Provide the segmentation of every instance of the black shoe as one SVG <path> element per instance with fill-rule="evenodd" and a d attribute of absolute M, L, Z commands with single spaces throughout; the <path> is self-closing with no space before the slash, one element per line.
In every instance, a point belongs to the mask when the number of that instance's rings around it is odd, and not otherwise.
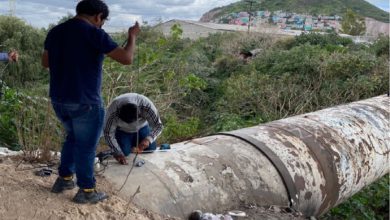
<path fill-rule="evenodd" d="M 65 190 L 70 190 L 74 188 L 75 188 L 75 184 L 73 180 L 66 180 L 62 177 L 58 177 L 55 182 L 53 186 L 52 187 L 51 192 L 56 193 L 60 193 L 64 191 Z"/>
<path fill-rule="evenodd" d="M 104 192 L 98 192 L 95 190 L 94 190 L 91 192 L 86 192 L 82 189 L 79 189 L 79 190 L 73 199 L 73 202 L 81 204 L 90 203 L 95 204 L 108 198 L 108 194 L 107 196 Z"/>

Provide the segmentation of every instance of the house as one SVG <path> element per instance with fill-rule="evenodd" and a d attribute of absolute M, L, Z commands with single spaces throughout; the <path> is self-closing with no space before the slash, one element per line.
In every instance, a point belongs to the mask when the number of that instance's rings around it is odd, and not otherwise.
<path fill-rule="evenodd" d="M 305 23 L 304 28 L 304 30 L 307 31 L 312 31 L 313 29 L 312 25 L 306 25 Z"/>
<path fill-rule="evenodd" d="M 237 15 L 240 17 L 249 17 L 249 13 L 247 12 L 241 12 Z"/>

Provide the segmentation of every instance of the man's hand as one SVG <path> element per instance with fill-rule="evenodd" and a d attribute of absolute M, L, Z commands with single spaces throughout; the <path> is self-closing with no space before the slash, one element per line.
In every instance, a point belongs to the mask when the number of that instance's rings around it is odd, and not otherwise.
<path fill-rule="evenodd" d="M 128 164 L 126 159 L 124 155 L 114 155 L 114 157 L 119 163 L 123 165 L 127 165 Z"/>
<path fill-rule="evenodd" d="M 149 147 L 150 143 L 148 139 L 144 138 L 146 139 L 143 139 L 135 149 L 135 153 L 142 153 L 143 151 L 144 150 Z"/>
<path fill-rule="evenodd" d="M 129 38 L 130 38 L 134 37 L 138 35 L 140 31 L 139 23 L 137 22 L 136 21 L 135 25 L 129 28 L 128 33 Z"/>
<path fill-rule="evenodd" d="M 17 62 L 19 57 L 19 56 L 18 52 L 13 50 L 14 51 L 10 51 L 8 54 L 9 63 L 10 62 Z"/>

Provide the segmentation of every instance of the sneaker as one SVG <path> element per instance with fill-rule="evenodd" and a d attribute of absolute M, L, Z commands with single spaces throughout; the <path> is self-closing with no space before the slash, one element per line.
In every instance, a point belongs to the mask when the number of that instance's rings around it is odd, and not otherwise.
<path fill-rule="evenodd" d="M 79 189 L 79 190 L 73 199 L 73 202 L 81 204 L 90 203 L 95 204 L 108 198 L 108 195 L 103 192 L 97 192 L 94 188 L 91 192 L 87 192 L 83 189 Z"/>
<path fill-rule="evenodd" d="M 60 193 L 64 191 L 65 190 L 70 190 L 74 188 L 75 188 L 75 184 L 73 180 L 66 180 L 62 177 L 58 177 L 55 182 L 53 186 L 52 187 L 51 192 L 56 193 Z"/>

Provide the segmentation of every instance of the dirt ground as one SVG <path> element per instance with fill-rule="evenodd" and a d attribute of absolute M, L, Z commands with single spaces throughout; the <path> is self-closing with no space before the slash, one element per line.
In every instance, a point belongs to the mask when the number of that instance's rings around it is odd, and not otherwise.
<path fill-rule="evenodd" d="M 116 195 L 116 193 L 109 182 L 102 177 L 97 176 L 97 189 L 105 192 L 110 195 L 109 199 L 95 205 L 90 204 L 84 205 L 75 204 L 71 200 L 77 191 L 77 188 L 60 194 L 54 194 L 50 192 L 51 187 L 58 175 L 53 174 L 46 177 L 37 176 L 34 172 L 41 169 L 34 169 L 39 164 L 27 164 L 23 163 L 18 165 L 16 158 L 4 157 L 0 157 L 0 219 L 5 220 L 28 220 L 42 220 L 40 219 L 51 220 L 57 219 L 66 220 L 88 219 L 105 220 L 120 220 L 124 219 L 135 220 L 147 220 L 151 219 L 158 220 L 173 220 L 173 218 L 166 217 L 158 215 L 143 209 L 138 208 Z"/>
<path fill-rule="evenodd" d="M 77 191 L 77 188 L 60 194 L 54 194 L 50 192 L 51 187 L 57 177 L 55 172 L 49 176 L 41 177 L 34 173 L 42 168 L 39 164 L 20 163 L 20 159 L 9 156 L 0 156 L 0 219 L 5 220 L 39 220 L 43 219 L 48 220 L 76 220 L 80 219 L 107 220 L 120 220 L 124 219 L 135 220 L 177 220 L 168 216 L 162 216 L 136 206 L 118 196 L 116 191 L 110 183 L 103 177 L 97 175 L 97 190 L 106 192 L 110 195 L 109 199 L 103 202 L 94 205 L 90 204 L 84 205 L 75 204 L 71 200 Z M 292 213 L 287 209 L 276 207 L 267 207 L 245 206 L 240 211 L 245 211 L 248 217 L 233 217 L 234 220 L 243 220 L 266 219 L 270 220 L 287 219 L 300 220 L 305 219 L 298 213 Z"/>

